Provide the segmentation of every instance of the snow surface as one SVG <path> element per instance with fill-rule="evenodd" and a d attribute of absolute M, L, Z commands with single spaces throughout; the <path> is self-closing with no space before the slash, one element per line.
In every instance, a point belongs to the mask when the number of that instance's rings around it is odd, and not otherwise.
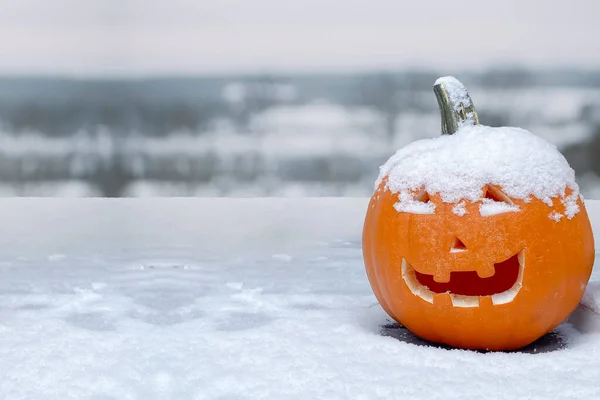
<path fill-rule="evenodd" d="M 400 194 L 398 207 L 402 208 L 401 201 L 411 201 L 414 191 L 423 190 L 430 194 L 440 194 L 444 202 L 455 203 L 461 200 L 480 201 L 483 195 L 482 191 L 487 184 L 499 185 L 509 197 L 526 200 L 532 196 L 551 204 L 551 198 L 560 197 L 563 202 L 567 218 L 572 218 L 578 211 L 577 198 L 579 191 L 574 172 L 564 157 L 555 146 L 523 129 L 506 127 L 494 128 L 482 125 L 463 125 L 454 135 L 443 135 L 435 138 L 416 141 L 398 150 L 381 168 L 375 187 L 379 186 L 383 179 L 387 178 L 386 186 L 391 192 Z M 564 197 L 566 188 L 572 189 L 572 195 Z"/>
<path fill-rule="evenodd" d="M 453 206 L 452 211 L 455 215 L 462 216 L 463 216 L 467 213 L 466 206 L 465 202 L 463 201 Z"/>
<path fill-rule="evenodd" d="M 399 201 L 393 207 L 399 212 L 403 212 L 417 214 L 434 214 L 435 210 L 435 204 L 432 202 L 426 202 L 420 201 L 416 199 L 410 194 L 401 192 L 399 195 Z"/>
<path fill-rule="evenodd" d="M 569 319 L 571 324 L 577 327 L 578 330 L 582 332 L 600 332 L 600 282 L 598 278 L 598 271 L 596 271 L 596 276 L 589 283 L 579 306 L 572 314 Z"/>
<path fill-rule="evenodd" d="M 517 206 L 503 202 L 494 201 L 490 199 L 482 199 L 482 203 L 479 208 L 481 216 L 488 216 L 500 214 L 508 212 L 516 212 L 521 209 Z M 553 212 L 557 214 L 559 213 Z"/>
<path fill-rule="evenodd" d="M 484 353 L 419 346 L 380 333 L 380 326 L 389 322 L 370 289 L 364 270 L 361 249 L 361 230 L 368 199 L 3 199 L 0 209 L 0 271 L 0 399 L 412 399 L 529 398 L 594 399 L 600 397 L 600 332 L 581 333 L 566 323 L 556 331 L 567 340 L 567 348 L 537 354 L 515 353 Z M 596 235 L 600 232 L 600 202 L 587 202 Z"/>

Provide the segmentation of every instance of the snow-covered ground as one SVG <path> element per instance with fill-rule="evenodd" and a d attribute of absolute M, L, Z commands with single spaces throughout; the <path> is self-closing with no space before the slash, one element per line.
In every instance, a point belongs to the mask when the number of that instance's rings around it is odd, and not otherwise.
<path fill-rule="evenodd" d="M 0 209 L 0 272 L 0 399 L 233 399 L 518 399 L 600 399 L 600 334 L 592 329 L 582 333 L 569 324 L 562 325 L 549 340 L 555 344 L 516 353 L 481 353 L 422 346 L 407 342 L 407 332 L 389 327 L 387 337 L 380 326 L 390 323 L 371 292 L 362 263 L 361 232 L 367 198 L 302 199 L 3 199 Z M 600 233 L 600 202 L 587 202 L 596 233 Z M 586 294 L 587 305 L 593 307 L 599 296 L 591 291 Z M 592 280 L 600 282 L 597 270 Z"/>

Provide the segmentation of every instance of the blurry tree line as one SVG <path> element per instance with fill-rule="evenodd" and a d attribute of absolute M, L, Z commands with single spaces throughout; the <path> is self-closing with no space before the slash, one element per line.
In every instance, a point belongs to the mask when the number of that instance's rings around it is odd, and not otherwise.
<path fill-rule="evenodd" d="M 373 110 L 380 118 L 385 140 L 393 140 L 399 115 L 406 112 L 435 113 L 437 106 L 431 92 L 433 83 L 441 74 L 437 71 L 383 71 L 355 74 L 322 74 L 225 76 L 127 80 L 86 80 L 43 78 L 0 78 L 0 122 L 3 134 L 17 136 L 32 132 L 46 137 L 63 138 L 100 135 L 108 143 L 108 154 L 81 154 L 74 151 L 62 156 L 60 162 L 41 154 L 37 160 L 14 159 L 0 152 L 0 180 L 4 182 L 44 181 L 78 179 L 93 182 L 107 198 L 122 196 L 128 185 L 139 178 L 165 182 L 207 182 L 214 178 L 219 160 L 217 156 L 209 151 L 196 155 L 163 156 L 140 154 L 128 150 L 128 140 L 166 137 L 176 132 L 186 132 L 199 135 L 217 130 L 220 122 L 227 121 L 227 128 L 244 135 L 261 134 L 260 128 L 251 123 L 254 116 L 278 105 L 300 105 L 319 99 L 351 108 L 362 107 Z M 583 87 L 600 88 L 600 71 L 577 71 L 561 70 L 537 72 L 518 68 L 505 68 L 491 71 L 455 73 L 469 87 L 503 89 L 549 87 Z M 294 160 L 277 171 L 279 179 L 302 179 L 346 182 L 361 176 L 362 164 L 332 155 L 327 159 Z M 572 145 L 564 153 L 577 171 L 591 171 L 600 176 L 600 163 L 595 155 L 600 148 L 600 111 L 595 104 L 582 109 L 581 120 L 594 127 L 595 136 L 591 143 Z M 267 168 L 257 154 L 247 154 L 230 161 L 238 178 L 248 180 L 257 179 L 259 170 Z M 488 125 L 508 125 L 508 116 L 480 109 L 480 118 Z"/>
<path fill-rule="evenodd" d="M 240 131 L 247 130 L 250 117 L 280 103 L 296 104 L 321 99 L 348 106 L 361 105 L 372 107 L 381 113 L 391 132 L 394 118 L 401 111 L 415 109 L 431 109 L 433 102 L 422 102 L 414 93 L 430 92 L 433 82 L 442 74 L 434 71 L 409 71 L 389 72 L 377 72 L 350 74 L 311 74 L 287 75 L 265 74 L 261 75 L 123 80 L 88 80 L 48 78 L 0 78 L 0 121 L 4 130 L 10 132 L 35 131 L 50 136 L 68 136 L 80 130 L 92 130 L 99 126 L 119 134 L 136 132 L 149 136 L 164 136 L 178 130 L 204 131 L 210 129 L 211 123 L 220 118 L 232 119 Z M 539 72 L 515 68 L 475 72 L 456 73 L 468 87 L 495 88 L 516 88 L 562 86 L 575 87 L 600 87 L 600 71 L 546 71 Z M 235 99 L 224 95 L 224 89 L 233 81 L 239 83 L 244 91 Z M 297 88 L 293 96 L 282 96 L 281 86 Z"/>

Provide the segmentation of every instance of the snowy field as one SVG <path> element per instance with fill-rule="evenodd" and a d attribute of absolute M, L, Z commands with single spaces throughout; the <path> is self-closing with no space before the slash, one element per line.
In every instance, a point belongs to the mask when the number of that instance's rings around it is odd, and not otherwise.
<path fill-rule="evenodd" d="M 424 346 L 399 326 L 391 326 L 372 293 L 364 271 L 361 249 L 362 223 L 368 200 L 364 198 L 300 199 L 3 199 L 0 215 L 3 222 L 0 235 L 0 395 L 1 399 L 440 399 L 600 399 L 600 331 L 592 318 L 600 300 L 600 274 L 596 269 L 583 306 L 571 320 L 537 344 L 517 353 L 483 353 Z M 600 232 L 600 200 L 587 202 L 597 237 Z"/>

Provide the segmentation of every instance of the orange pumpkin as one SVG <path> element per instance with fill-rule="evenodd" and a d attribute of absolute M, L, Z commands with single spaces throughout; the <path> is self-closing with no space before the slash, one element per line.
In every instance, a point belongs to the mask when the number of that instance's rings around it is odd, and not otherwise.
<path fill-rule="evenodd" d="M 430 341 L 469 349 L 507 350 L 520 348 L 536 340 L 556 327 L 574 310 L 584 293 L 594 263 L 594 242 L 590 222 L 575 182 L 561 182 L 552 174 L 567 161 L 552 147 L 544 147 L 522 160 L 524 166 L 535 171 L 522 171 L 529 179 L 505 172 L 519 169 L 522 165 L 502 165 L 506 170 L 494 175 L 494 168 L 499 168 L 504 153 L 517 164 L 521 161 L 510 153 L 513 146 L 498 150 L 500 154 L 493 165 L 477 163 L 478 154 L 466 152 L 459 159 L 472 167 L 467 174 L 454 157 L 455 150 L 446 151 L 445 156 L 430 159 L 439 161 L 429 176 L 412 175 L 411 166 L 420 166 L 417 161 L 403 165 L 413 155 L 407 150 L 384 166 L 367 210 L 363 232 L 363 255 L 369 282 L 382 308 L 394 319 L 418 336 Z M 443 118 L 443 132 L 457 137 L 450 140 L 457 146 L 477 138 L 492 146 L 500 128 L 481 128 L 474 107 L 460 82 L 446 79 L 436 82 L 435 88 Z M 529 140 L 526 145 L 533 148 L 542 141 L 524 131 L 508 131 L 507 140 Z M 434 152 L 450 142 L 445 134 L 425 146 Z M 424 152 L 414 158 L 420 160 L 429 155 Z M 457 193 L 463 184 L 466 194 Z M 447 191 L 448 181 L 454 182 Z M 564 170 L 568 178 L 572 171 Z"/>

